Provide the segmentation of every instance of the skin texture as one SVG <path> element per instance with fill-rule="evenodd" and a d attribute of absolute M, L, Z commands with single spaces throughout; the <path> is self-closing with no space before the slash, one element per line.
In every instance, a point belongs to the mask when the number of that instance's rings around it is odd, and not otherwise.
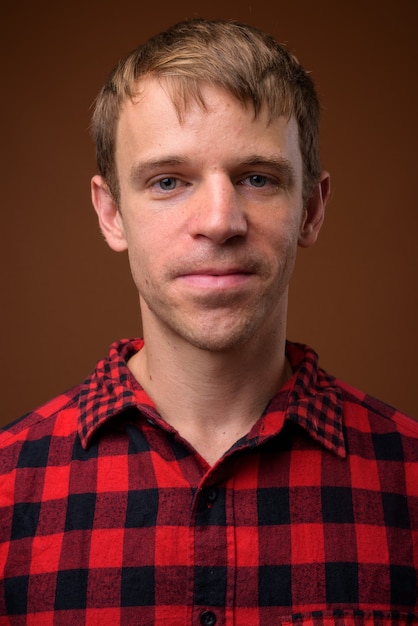
<path fill-rule="evenodd" d="M 104 181 L 98 175 L 92 179 L 92 197 L 102 231 L 110 247 L 117 251 L 128 250 L 132 274 L 139 293 L 145 342 L 145 348 L 132 358 L 131 369 L 156 402 L 163 416 L 190 440 L 194 440 L 193 431 L 209 428 L 208 421 L 201 417 L 204 402 L 214 402 L 224 391 L 222 424 L 234 423 L 230 438 L 247 431 L 277 387 L 286 377 L 284 350 L 288 287 L 294 265 L 298 245 L 308 247 L 315 242 L 323 220 L 325 204 L 329 189 L 329 176 L 324 172 L 311 198 L 304 206 L 302 199 L 302 164 L 296 120 L 281 117 L 268 122 L 265 110 L 255 119 L 252 109 L 244 107 L 230 95 L 216 87 L 203 86 L 205 109 L 192 101 L 180 121 L 164 85 L 152 79 L 142 82 L 140 95 L 133 101 L 127 101 L 121 112 L 117 133 L 116 161 L 120 190 L 120 204 L 116 205 Z M 186 406 L 177 406 L 176 398 L 182 386 L 187 390 Z M 180 412 L 188 418 L 179 420 Z"/>

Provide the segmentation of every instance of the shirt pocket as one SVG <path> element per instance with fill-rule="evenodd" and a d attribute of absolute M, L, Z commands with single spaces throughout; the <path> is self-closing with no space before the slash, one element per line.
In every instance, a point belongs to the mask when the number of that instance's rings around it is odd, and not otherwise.
<path fill-rule="evenodd" d="M 325 611 L 321 611 L 304 614 L 298 614 L 286 619 L 281 622 L 282 626 L 406 626 L 418 624 L 418 613 L 408 613 L 392 611 L 371 611 L 349 610 L 337 610 L 332 612 Z"/>

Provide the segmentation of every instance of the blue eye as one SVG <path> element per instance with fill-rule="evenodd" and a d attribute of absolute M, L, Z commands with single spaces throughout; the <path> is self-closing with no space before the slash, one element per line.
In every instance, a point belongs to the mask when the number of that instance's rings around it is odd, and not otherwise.
<path fill-rule="evenodd" d="M 249 179 L 250 185 L 258 188 L 266 186 L 267 180 L 266 176 L 256 174 L 249 177 Z"/>
<path fill-rule="evenodd" d="M 158 184 L 162 190 L 167 191 L 173 190 L 177 187 L 177 182 L 176 178 L 172 177 L 167 177 L 158 181 Z"/>

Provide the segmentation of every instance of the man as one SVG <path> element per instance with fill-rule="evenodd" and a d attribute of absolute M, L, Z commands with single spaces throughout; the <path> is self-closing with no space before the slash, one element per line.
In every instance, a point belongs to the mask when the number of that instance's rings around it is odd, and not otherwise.
<path fill-rule="evenodd" d="M 320 168 L 318 148 L 318 104 L 312 80 L 293 57 L 266 35 L 249 26 L 219 21 L 194 20 L 176 25 L 141 46 L 119 64 L 98 96 L 93 122 L 99 172 L 92 180 L 92 199 L 105 240 L 114 251 L 127 251 L 139 295 L 144 339 L 118 342 L 87 381 L 5 429 L 1 436 L 1 547 L 2 587 L 0 611 L 4 624 L 200 624 L 204 625 L 335 624 L 403 624 L 417 622 L 418 504 L 418 423 L 335 379 L 319 368 L 316 354 L 306 346 L 286 342 L 287 293 L 298 246 L 314 245 L 322 224 L 329 191 L 329 175 Z"/>

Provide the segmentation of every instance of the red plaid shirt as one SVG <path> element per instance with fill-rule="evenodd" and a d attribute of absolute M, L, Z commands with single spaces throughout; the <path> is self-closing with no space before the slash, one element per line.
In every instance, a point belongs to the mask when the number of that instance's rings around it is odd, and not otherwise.
<path fill-rule="evenodd" d="M 3 430 L 0 436 L 0 625 L 133 625 L 260 626 L 293 624 L 315 626 L 413 623 L 417 618 L 418 514 L 418 423 L 330 377 L 318 367 L 316 353 L 304 346 L 288 343 L 286 352 L 294 370 L 293 378 L 279 390 L 254 428 L 211 467 L 157 414 L 154 405 L 129 372 L 125 360 L 143 345 L 140 340 L 116 343 L 88 380 Z"/>

